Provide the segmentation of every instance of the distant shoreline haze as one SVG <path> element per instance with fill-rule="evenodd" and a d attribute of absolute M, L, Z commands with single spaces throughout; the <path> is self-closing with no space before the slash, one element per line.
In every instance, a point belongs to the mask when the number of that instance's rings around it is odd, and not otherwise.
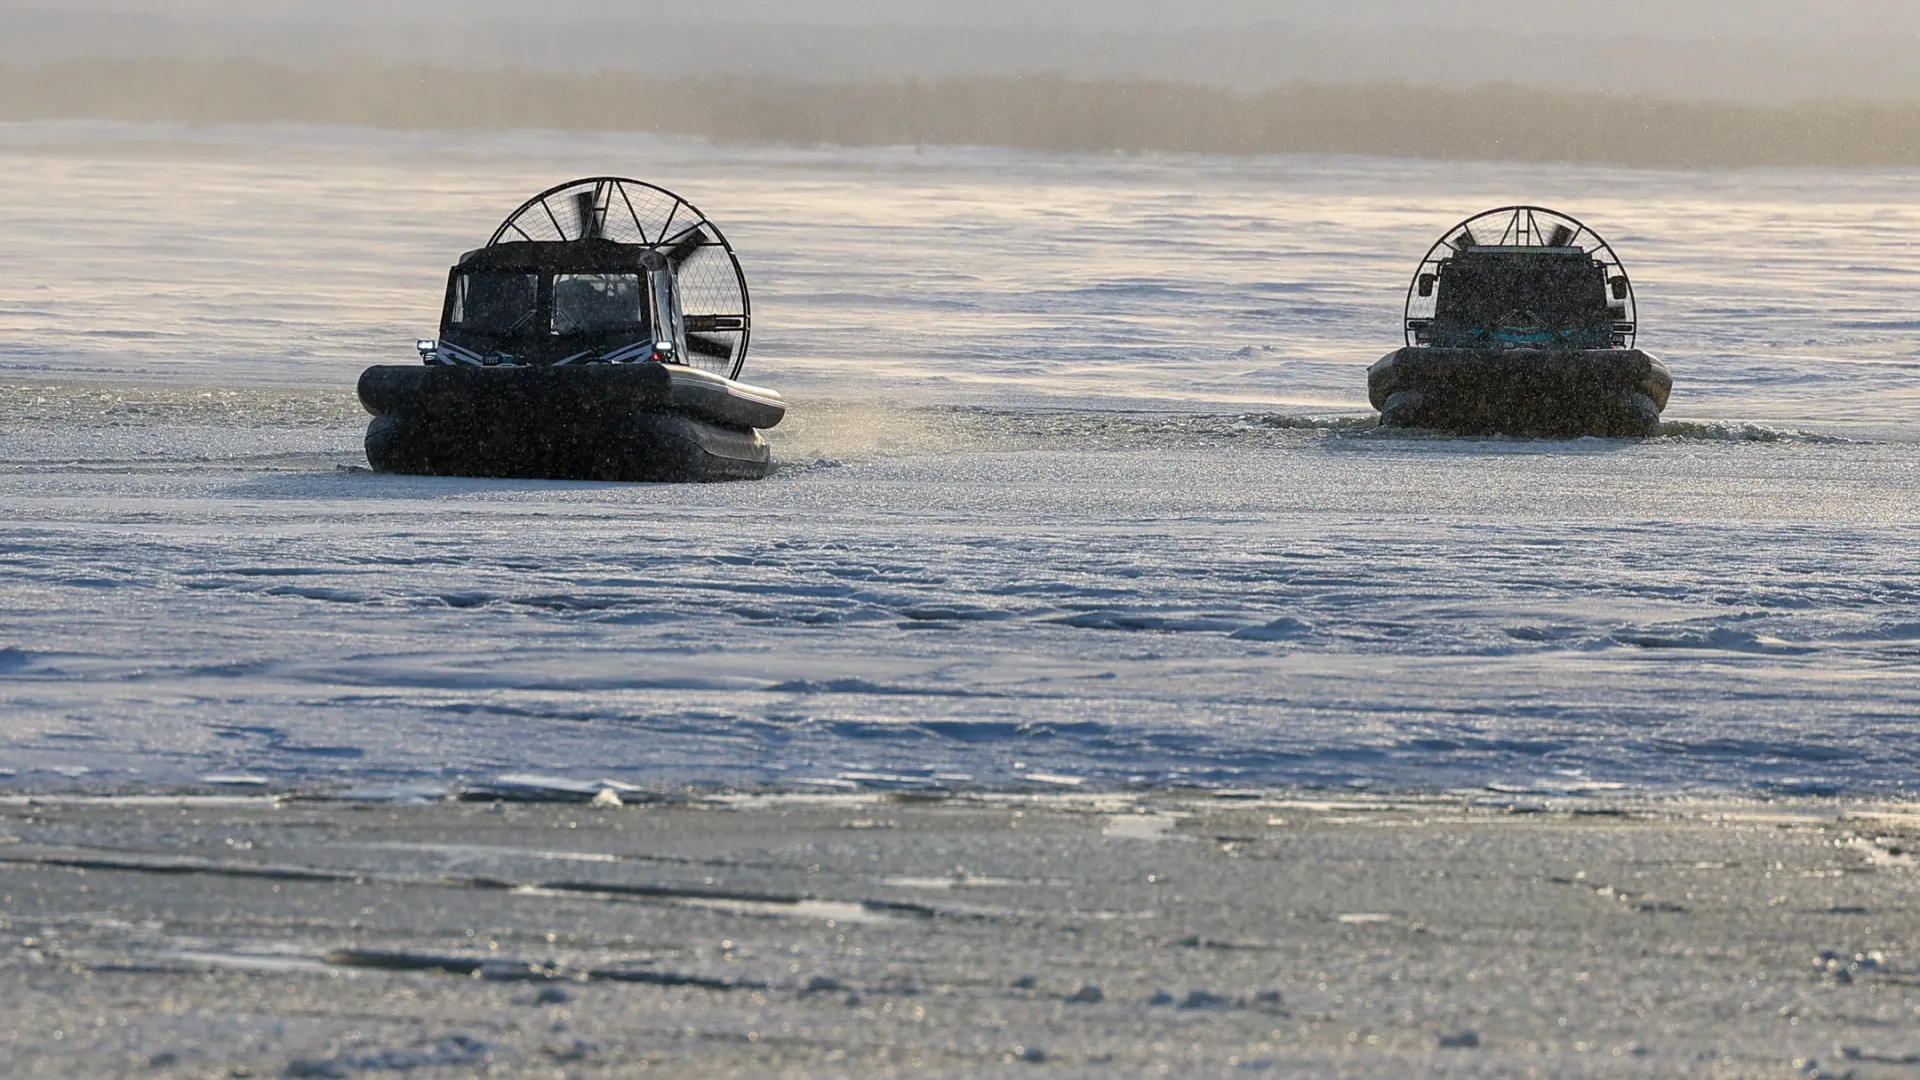
<path fill-rule="evenodd" d="M 1893 166 L 1920 164 L 1920 104 L 1837 100 L 1776 104 L 1667 100 L 1639 95 L 1555 91 L 1499 84 L 1465 87 L 1297 82 L 1256 93 L 1164 80 L 1008 75 L 856 81 L 727 76 L 657 78 L 621 70 L 584 74 L 517 68 L 482 70 L 366 63 L 320 68 L 242 60 L 169 61 L 120 58 L 0 67 L 0 120 L 87 119 L 205 123 L 300 122 L 424 130 L 548 129 L 652 132 L 735 142 L 813 145 L 980 145 L 1064 152 L 1158 152 L 1236 155 L 1295 153 L 1346 154 L 1431 159 L 1609 163 L 1642 167 Z"/>

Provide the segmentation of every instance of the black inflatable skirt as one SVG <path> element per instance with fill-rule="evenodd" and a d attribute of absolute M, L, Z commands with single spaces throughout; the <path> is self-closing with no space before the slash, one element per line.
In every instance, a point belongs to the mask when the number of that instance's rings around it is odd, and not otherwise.
<path fill-rule="evenodd" d="M 358 383 L 358 398 L 373 416 L 364 442 L 369 461 L 376 471 L 429 475 L 646 482 L 707 481 L 762 478 L 772 470 L 770 449 L 758 431 L 778 424 L 786 410 L 780 394 L 684 366 L 647 362 L 572 366 L 376 366 L 365 370 Z"/>
<path fill-rule="evenodd" d="M 1388 355 L 1368 369 L 1369 395 L 1385 427 L 1419 428 L 1466 435 L 1646 437 L 1655 434 L 1672 386 L 1672 377 L 1661 360 L 1636 349 L 1570 351 L 1484 350 L 1409 346 Z"/>

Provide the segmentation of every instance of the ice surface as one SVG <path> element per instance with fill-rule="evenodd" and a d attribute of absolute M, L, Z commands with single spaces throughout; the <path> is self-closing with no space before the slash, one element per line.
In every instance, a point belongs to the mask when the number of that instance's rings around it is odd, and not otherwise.
<path fill-rule="evenodd" d="M 391 136 L 362 130 L 0 126 L 0 255 L 10 286 L 0 296 L 0 784 L 13 789 L 207 787 L 215 778 L 399 792 L 535 776 L 553 783 L 841 788 L 1371 785 L 1377 788 L 1879 790 L 1909 786 L 1920 751 L 1920 586 L 1914 578 L 1917 211 L 1909 173 L 1676 173 L 1324 159 L 1051 158 L 997 151 L 745 149 L 631 136 Z M 410 362 L 412 338 L 431 331 L 447 264 L 532 189 L 576 173 L 635 172 L 677 188 L 727 227 L 756 285 L 754 378 L 790 393 L 793 420 L 773 433 L 782 470 L 761 484 L 671 487 L 398 478 L 365 474 L 352 380 L 368 362 Z M 1364 366 L 1393 346 L 1407 274 L 1435 235 L 1472 211 L 1517 198 L 1563 205 L 1609 236 L 1637 278 L 1646 347 L 1667 357 L 1677 377 L 1667 436 L 1644 442 L 1401 438 L 1365 427 Z"/>

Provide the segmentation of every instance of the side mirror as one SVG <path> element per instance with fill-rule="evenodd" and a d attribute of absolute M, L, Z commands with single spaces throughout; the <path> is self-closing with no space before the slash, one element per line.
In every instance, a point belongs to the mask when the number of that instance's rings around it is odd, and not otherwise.
<path fill-rule="evenodd" d="M 1610 279 L 1611 295 L 1615 300 L 1624 300 L 1628 298 L 1629 282 L 1625 276 L 1615 276 Z"/>
<path fill-rule="evenodd" d="M 1418 276 L 1417 292 L 1419 296 L 1424 298 L 1433 296 L 1437 275 L 1430 273 L 1423 273 Z"/>

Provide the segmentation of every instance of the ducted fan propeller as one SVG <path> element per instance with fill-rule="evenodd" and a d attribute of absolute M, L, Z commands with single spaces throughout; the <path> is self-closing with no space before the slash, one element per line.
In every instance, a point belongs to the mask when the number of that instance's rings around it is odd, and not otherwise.
<path fill-rule="evenodd" d="M 1502 259 L 1512 257 L 1533 258 L 1535 249 L 1559 249 L 1555 258 L 1570 260 L 1575 255 L 1585 255 L 1608 293 L 1613 347 L 1633 348 L 1637 327 L 1637 316 L 1632 287 L 1612 248 L 1591 227 L 1566 214 L 1540 206 L 1522 205 L 1496 208 L 1469 218 L 1441 234 L 1420 262 L 1409 285 L 1403 319 L 1407 347 L 1430 344 L 1429 336 L 1446 290 L 1448 263 L 1480 256 Z M 1538 314 L 1523 312 L 1524 318 L 1509 316 L 1500 329 L 1511 337 L 1524 337 L 1537 329 Z"/>
<path fill-rule="evenodd" d="M 527 201 L 497 229 L 488 246 L 525 241 L 548 242 L 594 239 L 651 248 L 660 252 L 676 275 L 688 337 L 688 363 L 717 374 L 736 379 L 743 368 L 751 337 L 751 306 L 743 271 L 723 232 L 695 207 L 665 189 L 636 180 L 596 176 L 559 185 Z"/>

